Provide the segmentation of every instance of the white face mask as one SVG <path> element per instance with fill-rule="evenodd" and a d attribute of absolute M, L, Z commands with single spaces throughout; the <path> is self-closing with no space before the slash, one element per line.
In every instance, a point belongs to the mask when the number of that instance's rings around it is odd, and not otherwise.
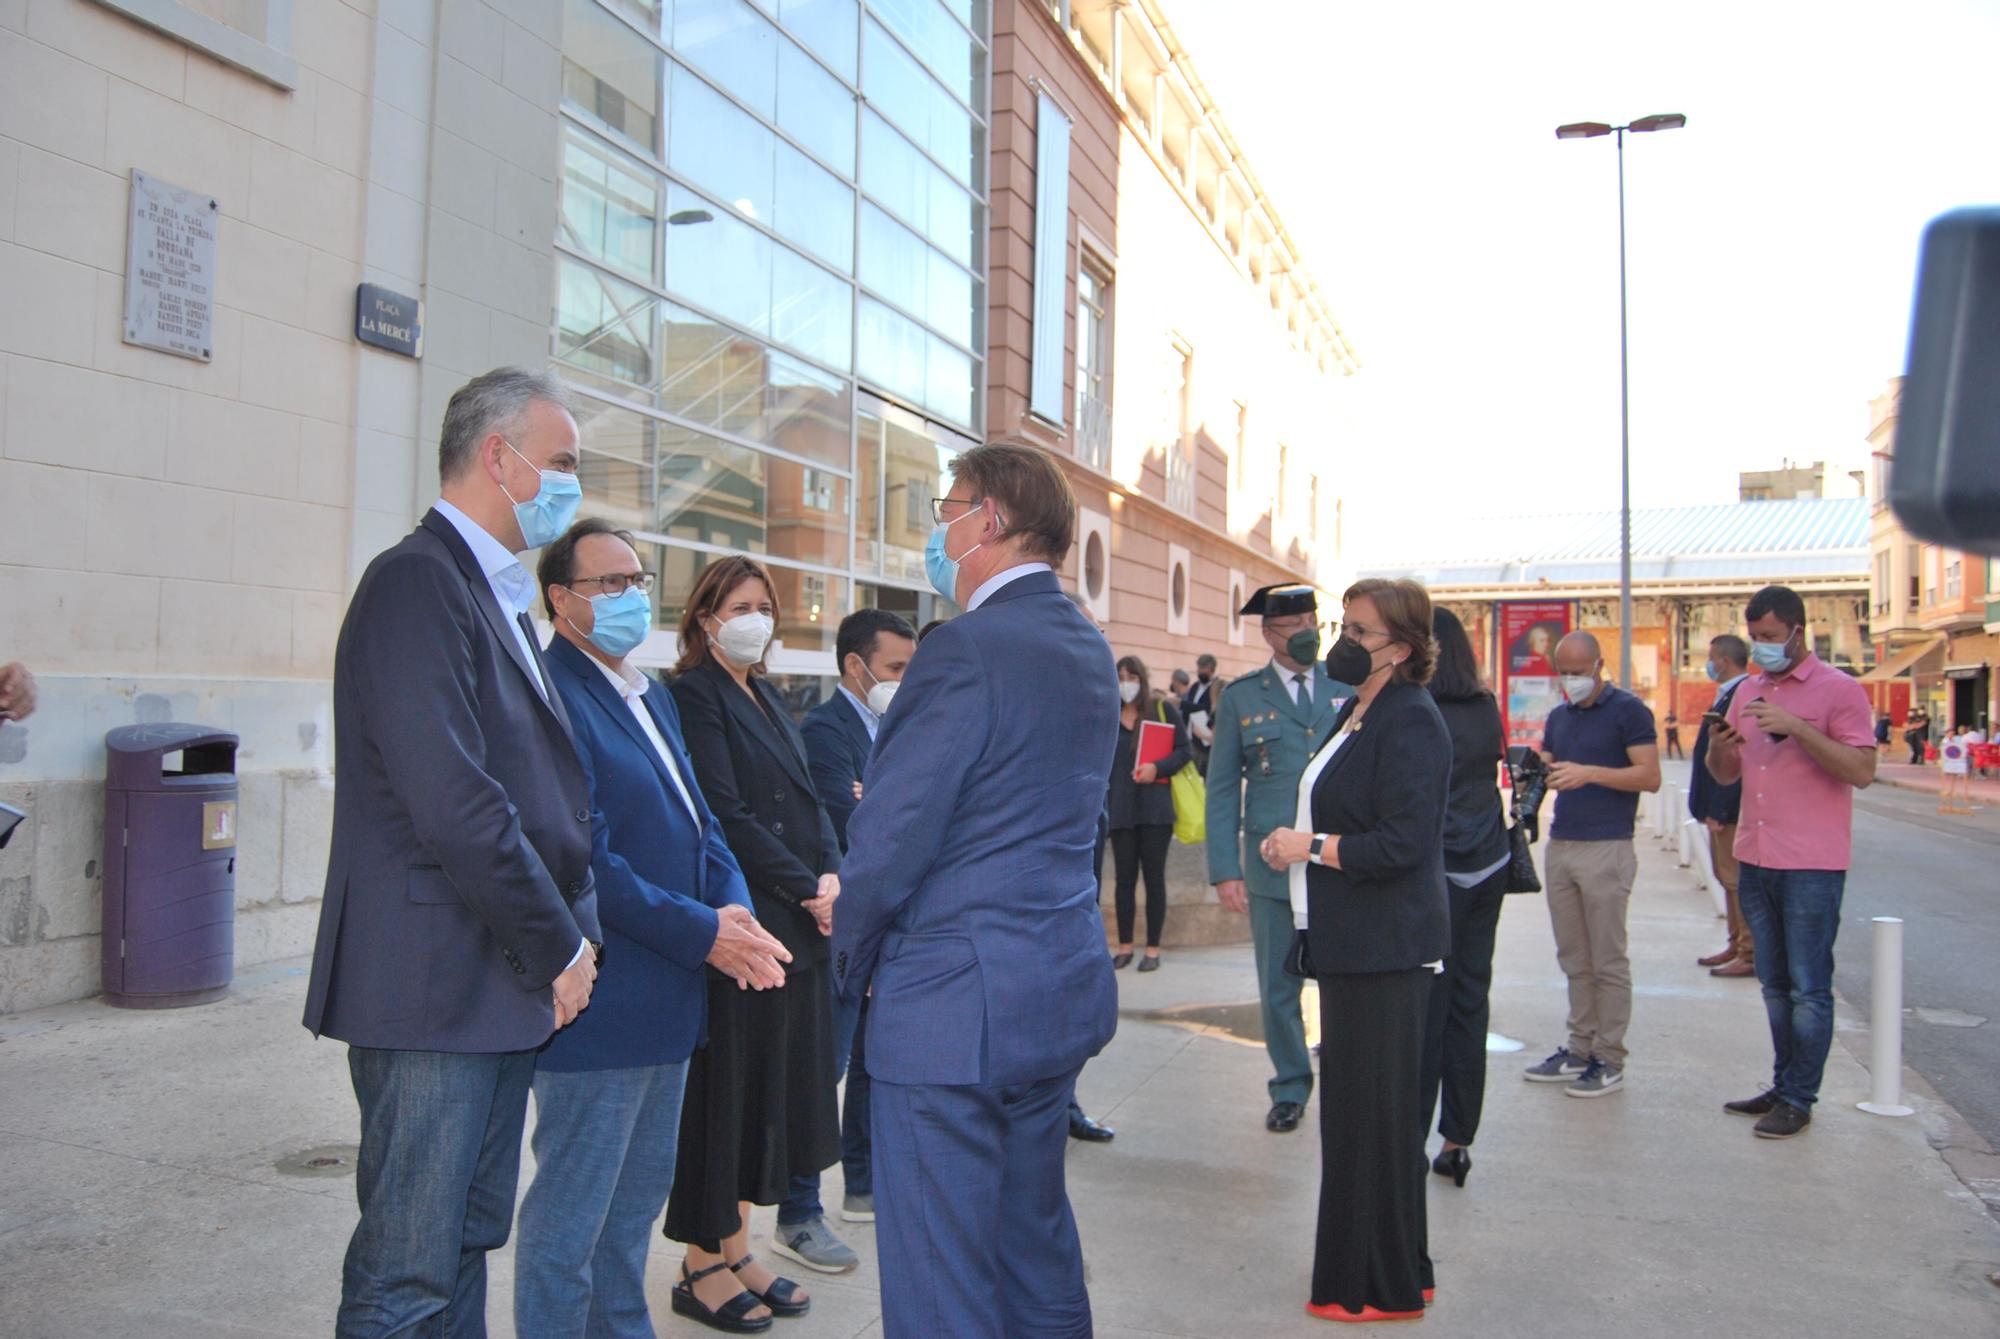
<path fill-rule="evenodd" d="M 1121 680 L 1119 684 L 1119 693 L 1122 702 L 1128 704 L 1134 702 L 1140 693 L 1140 684 L 1134 680 Z"/>
<path fill-rule="evenodd" d="M 1598 681 L 1594 675 L 1559 675 L 1561 687 L 1567 700 L 1574 705 L 1581 706 L 1588 700 L 1596 688 Z"/>
<path fill-rule="evenodd" d="M 865 703 L 869 710 L 879 718 L 885 716 L 891 702 L 899 686 L 899 681 L 884 681 L 877 679 L 863 662 L 860 667 L 863 674 L 873 681 L 873 685 L 865 695 Z"/>
<path fill-rule="evenodd" d="M 746 666 L 755 664 L 762 659 L 773 635 L 774 623 L 769 615 L 761 613 L 747 613 L 719 624 L 713 639 L 715 646 L 735 664 Z"/>

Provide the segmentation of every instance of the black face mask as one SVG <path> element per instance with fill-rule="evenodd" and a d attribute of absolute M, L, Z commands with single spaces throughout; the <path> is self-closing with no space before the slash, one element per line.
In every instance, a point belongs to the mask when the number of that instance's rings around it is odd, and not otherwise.
<path fill-rule="evenodd" d="M 1317 628 L 1305 628 L 1291 635 L 1286 642 L 1286 656 L 1296 664 L 1309 665 L 1319 657 L 1320 635 Z"/>
<path fill-rule="evenodd" d="M 1352 686 L 1360 686 L 1375 670 L 1372 654 L 1358 642 L 1348 637 L 1342 636 L 1336 640 L 1326 659 L 1325 668 L 1330 677 L 1338 682 Z"/>
<path fill-rule="evenodd" d="M 1210 672 L 1205 671 L 1198 673 L 1198 681 L 1204 685 L 1212 681 L 1212 675 Z"/>

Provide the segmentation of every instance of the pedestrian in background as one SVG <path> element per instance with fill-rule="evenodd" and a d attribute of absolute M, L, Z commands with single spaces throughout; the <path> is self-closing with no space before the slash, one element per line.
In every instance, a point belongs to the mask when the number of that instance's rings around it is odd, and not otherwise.
<path fill-rule="evenodd" d="M 1565 700 L 1548 715 L 1542 751 L 1549 766 L 1549 787 L 1558 795 L 1544 859 L 1546 894 L 1560 965 L 1568 980 L 1569 1006 L 1566 1043 L 1523 1074 L 1530 1081 L 1564 1083 L 1569 1096 L 1590 1099 L 1616 1092 L 1623 1084 L 1628 1053 L 1624 1041 L 1631 1015 L 1631 976 L 1627 945 L 1627 909 L 1637 866 L 1633 838 L 1639 793 L 1656 791 L 1662 781 L 1653 716 L 1640 699 L 1604 680 L 1601 650 L 1593 635 L 1578 630 L 1558 641 L 1553 659 Z"/>
<path fill-rule="evenodd" d="M 1925 760 L 1925 752 L 1930 736 L 1930 722 L 1928 716 L 1921 708 L 1916 708 L 1906 718 L 1904 740 L 1910 751 L 1909 765 L 1921 765 Z"/>
<path fill-rule="evenodd" d="M 1348 588 L 1340 633 L 1328 657 L 1328 675 L 1358 686 L 1327 743 L 1304 768 L 1295 792 L 1295 821 L 1264 838 L 1259 853 L 1272 869 L 1286 874 L 1295 932 L 1292 966 L 1318 981 L 1322 1032 L 1321 1187 L 1308 1313 L 1337 1322 L 1420 1318 L 1434 1285 L 1427 1245 L 1423 1150 L 1427 1116 L 1420 1108 L 1425 1030 L 1432 976 L 1451 947 L 1444 836 L 1453 758 L 1450 733 L 1425 685 L 1435 661 L 1429 594 L 1416 581 L 1365 580 Z"/>
<path fill-rule="evenodd" d="M 1749 648 L 1742 638 L 1724 633 L 1710 641 L 1706 673 L 1719 686 L 1716 700 L 1699 727 L 1693 751 L 1688 802 L 1689 814 L 1708 829 L 1711 866 L 1724 891 L 1729 939 L 1721 951 L 1696 960 L 1714 976 L 1731 978 L 1755 976 L 1755 939 L 1741 910 L 1735 841 L 1741 808 L 1741 783 L 1724 785 L 1715 780 L 1705 764 L 1714 726 L 1725 720 L 1736 693 L 1747 675 Z"/>
<path fill-rule="evenodd" d="M 1667 750 L 1666 756 L 1670 759 L 1683 759 L 1680 731 L 1680 721 L 1676 710 L 1669 709 L 1663 721 Z"/>
<path fill-rule="evenodd" d="M 1477 1132 L 1483 1108 L 1492 961 L 1511 851 L 1497 776 L 1506 751 L 1504 725 L 1494 696 L 1481 680 L 1470 639 L 1456 616 L 1440 606 L 1431 615 L 1437 662 L 1427 686 L 1450 736 L 1452 760 L 1443 838 L 1451 937 L 1442 972 L 1431 977 L 1423 1058 L 1421 1112 L 1427 1129 L 1435 1109 L 1443 1145 L 1431 1168 L 1463 1188 L 1471 1167 L 1470 1147 Z"/>
<path fill-rule="evenodd" d="M 1111 965 L 1118 970 L 1132 964 L 1137 882 L 1143 872 L 1146 894 L 1146 944 L 1138 970 L 1146 973 L 1160 967 L 1160 944 L 1166 916 L 1166 860 L 1175 818 L 1169 779 L 1191 761 L 1180 711 L 1169 699 L 1152 691 L 1148 668 L 1137 656 L 1129 655 L 1117 661 L 1121 725 L 1109 777 L 1106 806 L 1109 842 L 1114 866 L 1114 897 L 1118 945 Z M 1155 762 L 1138 763 L 1137 749 L 1143 723 L 1165 724 L 1173 734 L 1173 749 Z"/>
<path fill-rule="evenodd" d="M 1183 712 L 1189 730 L 1191 754 L 1199 772 L 1206 777 L 1214 736 L 1216 703 L 1225 684 L 1217 678 L 1217 660 L 1212 654 L 1204 653 L 1197 657 L 1195 681 L 1183 701 Z"/>
<path fill-rule="evenodd" d="M 709 982 L 710 1039 L 689 1067 L 674 1184 L 663 1235 L 687 1245 L 683 1276 L 674 1293 L 675 1311 L 706 1323 L 727 1319 L 745 1291 L 781 1317 L 804 1313 L 811 1301 L 793 1281 L 777 1277 L 748 1251 L 750 1204 L 778 1205 L 790 1196 L 793 1176 L 823 1170 L 840 1156 L 830 988 L 814 974 L 825 972 L 841 854 L 831 819 L 814 792 L 804 745 L 766 673 L 765 658 L 780 613 L 775 590 L 763 566 L 738 555 L 710 563 L 686 598 L 672 690 L 700 785 L 742 869 L 758 919 L 791 953 L 785 990 L 747 993 L 718 975 Z M 852 1270 L 859 1258 L 820 1220 L 776 1235 L 773 1250 L 823 1273 Z"/>
<path fill-rule="evenodd" d="M 1832 994 L 1833 954 L 1851 849 L 1853 794 L 1874 780 L 1876 763 L 1866 692 L 1856 680 L 1825 664 L 1812 652 L 1803 600 L 1794 590 L 1774 584 L 1755 593 L 1744 611 L 1757 672 L 1739 688 L 1708 752 L 1707 767 L 1718 782 L 1745 780 L 1737 844 L 1742 908 L 1758 947 L 1756 964 L 1774 1044 L 1773 1085 L 1759 1096 L 1724 1104 L 1730 1113 L 1756 1117 L 1755 1135 L 1769 1139 L 1791 1138 L 1809 1128 L 1834 1030 Z"/>
<path fill-rule="evenodd" d="M 653 1339 L 644 1283 L 650 1236 L 672 1186 L 688 1059 L 706 1034 L 707 967 L 745 989 L 782 988 L 787 950 L 756 923 L 741 872 L 697 786 L 670 692 L 628 662 L 652 628 L 651 576 L 641 566 L 631 535 L 590 517 L 544 548 L 537 576 L 556 635 L 545 658 L 570 718 L 591 793 L 592 866 L 608 958 L 617 964 L 593 991 L 592 1006 L 544 1047 L 535 1068 L 534 1178 L 520 1205 L 514 1296 L 516 1332 L 543 1339 Z M 747 1321 L 770 1313 L 733 1287 L 753 1305 L 741 1308 Z"/>

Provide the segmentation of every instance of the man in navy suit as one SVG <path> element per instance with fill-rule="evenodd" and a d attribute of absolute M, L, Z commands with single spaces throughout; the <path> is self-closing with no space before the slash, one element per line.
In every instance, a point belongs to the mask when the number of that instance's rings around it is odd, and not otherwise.
<path fill-rule="evenodd" d="M 1091 854 L 1119 723 L 1114 661 L 1104 639 L 1063 593 L 1051 567 L 1064 561 L 1074 538 L 1075 500 L 1062 473 L 1045 451 L 990 443 L 957 456 L 925 558 L 934 588 L 967 610 L 927 636 L 880 727 L 863 798 L 849 824 L 842 899 L 834 917 L 834 967 L 843 998 L 855 1001 L 872 988 L 867 1035 L 881 1284 L 886 1339 L 1089 1336 L 1092 1324 L 1077 1232 L 1063 1180 L 1068 1106 L 1077 1071 L 1108 1042 L 1116 1027 L 1116 994 L 1098 908 Z"/>
<path fill-rule="evenodd" d="M 783 986 L 789 952 L 755 922 L 744 878 L 696 781 L 671 695 L 627 662 L 652 628 L 651 577 L 641 565 L 630 535 L 594 517 L 579 522 L 543 551 L 537 578 L 556 633 L 545 660 L 568 711 L 591 797 L 591 860 L 608 960 L 616 964 L 593 997 L 592 1008 L 545 1046 L 534 1073 L 536 1175 L 521 1205 L 515 1292 L 515 1330 L 542 1339 L 653 1339 L 643 1282 L 651 1232 L 671 1189 L 688 1058 L 705 1036 L 707 964 L 754 990 Z"/>
<path fill-rule="evenodd" d="M 578 435 L 561 383 L 548 375 L 503 367 L 455 391 L 445 411 L 438 456 L 442 496 L 411 535 L 372 561 L 355 590 L 337 644 L 333 685 L 337 780 L 330 857 L 304 1018 L 309 1030 L 345 1041 L 361 1122 L 357 1183 L 360 1218 L 345 1256 L 338 1336 L 408 1335 L 484 1336 L 486 1253 L 506 1242 L 512 1219 L 522 1130 L 536 1049 L 589 1004 L 601 936 L 592 881 L 590 796 L 562 699 L 553 692 L 527 616 L 534 583 L 516 555 L 558 537 L 576 510 Z"/>
<path fill-rule="evenodd" d="M 834 694 L 809 711 L 801 727 L 815 790 L 829 814 L 844 855 L 848 820 L 864 793 L 866 769 L 880 722 L 916 649 L 915 633 L 907 621 L 888 611 L 871 608 L 856 611 L 842 620 L 836 635 L 836 655 L 841 674 Z M 842 1115 L 843 1221 L 874 1222 L 869 1130 L 870 1082 L 865 1067 L 865 1041 L 857 1028 L 867 1003 L 835 999 L 833 1036 L 837 1078 L 844 1073 L 846 1084 Z M 791 1248 L 796 1254 L 813 1242 L 835 1243 L 830 1233 L 810 1228 L 824 1213 L 819 1197 L 820 1175 L 816 1172 L 793 1177 L 792 1195 L 778 1210 L 779 1239 L 804 1237 Z"/>

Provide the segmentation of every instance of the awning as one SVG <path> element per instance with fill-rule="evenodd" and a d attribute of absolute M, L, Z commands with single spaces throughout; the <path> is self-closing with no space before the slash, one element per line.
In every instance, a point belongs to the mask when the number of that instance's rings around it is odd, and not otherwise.
<path fill-rule="evenodd" d="M 1975 679 L 1987 671 L 1988 667 L 1980 663 L 1945 665 L 1943 673 L 1946 678 L 1955 680 L 1966 679 Z"/>
<path fill-rule="evenodd" d="M 1885 682 L 1908 674 L 1918 662 L 1931 653 L 1943 647 L 1947 639 L 1941 633 L 1927 641 L 1911 644 L 1860 677 L 1860 682 Z"/>

